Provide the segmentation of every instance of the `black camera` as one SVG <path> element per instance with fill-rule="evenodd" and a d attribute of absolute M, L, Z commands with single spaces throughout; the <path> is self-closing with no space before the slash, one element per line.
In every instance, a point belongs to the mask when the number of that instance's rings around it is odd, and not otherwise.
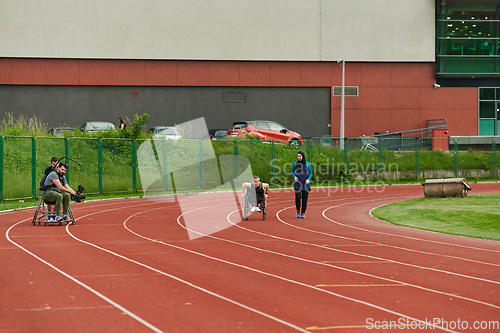
<path fill-rule="evenodd" d="M 76 202 L 81 202 L 81 200 L 85 199 L 85 195 L 81 193 L 85 190 L 83 186 L 81 185 L 79 185 L 75 195 L 71 195 L 71 199 L 75 201 Z"/>

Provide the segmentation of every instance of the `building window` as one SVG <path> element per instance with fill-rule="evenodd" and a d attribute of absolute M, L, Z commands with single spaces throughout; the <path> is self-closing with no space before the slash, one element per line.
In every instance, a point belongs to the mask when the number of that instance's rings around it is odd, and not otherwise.
<path fill-rule="evenodd" d="M 500 88 L 479 88 L 479 129 L 478 131 L 480 136 L 487 136 L 500 135 Z"/>
<path fill-rule="evenodd" d="M 358 87 L 356 86 L 345 86 L 344 89 L 344 96 L 358 96 Z M 342 87 L 340 86 L 334 86 L 333 89 L 333 96 L 341 96 L 342 94 Z"/>
<path fill-rule="evenodd" d="M 437 78 L 493 78 L 500 77 L 500 20 L 499 9 L 500 1 L 437 0 L 436 30 L 436 70 Z"/>

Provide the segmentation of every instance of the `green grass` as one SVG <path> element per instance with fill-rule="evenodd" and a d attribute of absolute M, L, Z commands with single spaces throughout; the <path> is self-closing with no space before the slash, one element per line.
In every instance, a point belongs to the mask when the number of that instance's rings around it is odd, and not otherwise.
<path fill-rule="evenodd" d="M 496 193 L 489 194 L 471 195 L 464 198 L 422 198 L 386 205 L 373 210 L 373 215 L 377 218 L 398 225 L 439 232 L 470 237 L 494 240 L 500 240 L 500 194 Z"/>

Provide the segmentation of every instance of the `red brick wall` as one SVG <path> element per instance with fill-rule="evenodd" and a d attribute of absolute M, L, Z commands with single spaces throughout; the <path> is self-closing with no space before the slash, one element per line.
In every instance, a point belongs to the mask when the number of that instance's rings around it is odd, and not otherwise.
<path fill-rule="evenodd" d="M 13 85 L 120 85 L 143 86 L 241 86 L 322 87 L 341 86 L 342 66 L 336 62 L 283 62 L 215 61 L 137 60 L 61 59 L 44 59 L 0 58 L 0 84 Z M 433 88 L 434 80 L 434 63 L 352 63 L 346 62 L 345 85 L 359 87 L 359 97 L 345 97 L 345 137 L 355 137 L 388 131 L 393 132 L 425 127 L 427 119 L 447 118 L 450 135 L 478 135 L 478 88 Z M 332 136 L 339 136 L 339 130 L 341 97 L 331 97 Z"/>

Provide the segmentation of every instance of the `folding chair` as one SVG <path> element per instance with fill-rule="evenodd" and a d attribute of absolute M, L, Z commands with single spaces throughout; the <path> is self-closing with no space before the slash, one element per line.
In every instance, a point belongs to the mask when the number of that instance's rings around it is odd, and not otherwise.
<path fill-rule="evenodd" d="M 378 149 L 373 145 L 378 145 L 378 138 L 374 137 L 370 137 L 364 136 L 362 138 L 361 136 L 362 144 L 363 145 L 361 149 L 362 150 L 367 150 L 374 151 L 378 151 Z"/>

